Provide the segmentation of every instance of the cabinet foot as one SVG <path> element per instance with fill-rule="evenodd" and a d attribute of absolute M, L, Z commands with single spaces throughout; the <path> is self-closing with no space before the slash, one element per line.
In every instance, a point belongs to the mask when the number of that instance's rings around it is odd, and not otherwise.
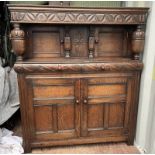
<path fill-rule="evenodd" d="M 27 153 L 31 153 L 32 151 L 31 146 L 29 145 L 23 145 L 24 150 L 24 154 Z"/>
<path fill-rule="evenodd" d="M 128 145 L 133 145 L 134 143 L 134 139 L 132 140 L 133 139 L 128 139 L 127 144 Z"/>

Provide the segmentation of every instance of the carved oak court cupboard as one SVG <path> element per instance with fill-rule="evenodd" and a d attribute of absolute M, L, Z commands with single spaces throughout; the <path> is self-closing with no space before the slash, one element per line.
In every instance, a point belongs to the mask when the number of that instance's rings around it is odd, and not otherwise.
<path fill-rule="evenodd" d="M 17 61 L 14 67 L 18 75 L 21 109 L 22 126 L 25 152 L 30 152 L 32 148 L 61 145 L 84 144 L 88 143 L 111 142 L 125 141 L 129 144 L 133 144 L 135 133 L 140 76 L 143 65 L 140 58 L 144 45 L 145 27 L 147 16 L 148 8 L 86 8 L 64 7 L 37 6 L 13 5 L 8 5 L 11 15 L 11 22 L 13 25 L 13 30 L 11 31 L 12 51 L 16 53 L 18 57 Z"/>

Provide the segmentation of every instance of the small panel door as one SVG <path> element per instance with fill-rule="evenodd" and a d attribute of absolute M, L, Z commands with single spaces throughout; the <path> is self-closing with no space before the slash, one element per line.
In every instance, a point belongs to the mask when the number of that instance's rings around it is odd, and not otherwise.
<path fill-rule="evenodd" d="M 75 79 L 65 78 L 54 78 L 50 77 L 40 78 L 34 76 L 27 79 L 29 96 L 31 96 L 31 105 L 33 113 L 30 121 L 32 127 L 31 127 L 34 132 L 33 131 L 32 139 L 41 141 L 42 140 L 56 140 L 63 139 L 74 138 L 79 136 L 80 132 L 79 126 L 80 126 L 79 118 L 80 114 L 79 115 L 80 110 L 79 103 L 80 97 L 79 93 L 80 91 L 79 86 L 80 88 L 80 81 Z"/>
<path fill-rule="evenodd" d="M 63 56 L 64 52 L 63 47 L 64 31 L 62 27 L 60 26 L 50 27 L 52 26 L 44 26 L 42 25 L 41 27 L 37 26 L 33 26 L 27 27 L 27 33 L 26 44 L 27 44 L 26 48 L 25 57 L 32 58 L 39 58 L 44 59 L 45 57 L 47 61 L 48 58 L 58 58 L 62 56 Z"/>
<path fill-rule="evenodd" d="M 89 78 L 81 80 L 81 86 L 82 102 L 81 123 L 81 135 L 84 136 L 104 137 L 105 136 L 119 136 L 124 135 L 126 134 L 128 130 L 127 126 L 128 126 L 129 113 L 130 101 L 129 102 L 130 94 L 127 93 L 132 91 L 131 90 L 131 81 L 130 79 L 129 81 L 127 77 L 119 78 L 105 78 L 100 77 L 98 78 Z"/>

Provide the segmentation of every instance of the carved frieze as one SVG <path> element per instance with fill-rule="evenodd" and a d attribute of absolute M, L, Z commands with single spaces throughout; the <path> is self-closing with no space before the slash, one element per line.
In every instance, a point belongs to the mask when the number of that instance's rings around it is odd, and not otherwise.
<path fill-rule="evenodd" d="M 122 24 L 144 24 L 146 21 L 146 16 L 147 8 L 131 10 L 130 11 L 126 9 L 121 10 L 116 8 L 114 9 L 90 9 L 92 8 L 87 9 L 73 8 L 69 8 L 66 10 L 65 8 L 61 8 L 37 7 L 19 7 L 14 7 L 10 5 L 9 7 L 11 14 L 11 22 L 28 23 L 46 23 L 73 24 Z M 25 10 L 29 9 L 28 10 L 28 11 Z"/>

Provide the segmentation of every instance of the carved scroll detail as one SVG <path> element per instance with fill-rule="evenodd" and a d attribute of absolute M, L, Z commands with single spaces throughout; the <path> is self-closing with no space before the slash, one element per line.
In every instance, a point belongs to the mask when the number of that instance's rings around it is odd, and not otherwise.
<path fill-rule="evenodd" d="M 12 44 L 12 51 L 16 53 L 15 54 L 18 56 L 18 60 L 22 60 L 23 59 L 22 57 L 24 53 L 25 49 L 25 35 L 24 31 L 20 29 L 20 25 L 18 24 L 14 24 L 14 29 L 12 30 L 10 35 Z"/>

